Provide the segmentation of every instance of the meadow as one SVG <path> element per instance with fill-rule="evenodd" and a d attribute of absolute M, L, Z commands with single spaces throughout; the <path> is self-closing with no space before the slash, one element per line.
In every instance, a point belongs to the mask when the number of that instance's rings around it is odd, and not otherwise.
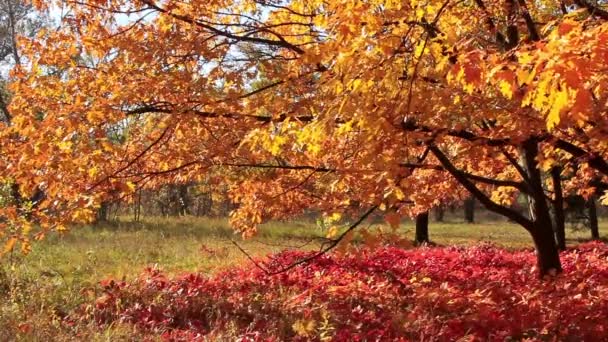
<path fill-rule="evenodd" d="M 0 272 L 0 327 L 0 340 L 73 340 L 76 333 L 81 338 L 104 341 L 137 340 L 137 333 L 128 325 L 111 325 L 101 329 L 92 323 L 66 328 L 64 320 L 71 312 L 98 298 L 103 289 L 100 283 L 109 279 L 133 281 L 147 268 L 159 269 L 167 276 L 177 276 L 190 272 L 213 274 L 235 267 L 251 267 L 251 261 L 232 243 L 232 239 L 253 256 L 260 257 L 283 250 L 306 250 L 318 247 L 317 239 L 327 233 L 310 222 L 273 222 L 263 226 L 256 237 L 244 241 L 230 229 L 226 220 L 188 217 L 178 218 L 145 218 L 140 222 L 118 221 L 95 226 L 75 227 L 66 234 L 53 234 L 35 244 L 32 252 L 26 256 L 18 254 L 6 255 L 2 260 Z M 431 239 L 436 245 L 447 246 L 455 245 L 464 246 L 487 242 L 515 250 L 531 248 L 531 241 L 527 233 L 518 226 L 505 222 L 491 222 L 467 224 L 457 220 L 450 220 L 442 223 L 432 222 L 430 226 Z M 589 231 L 568 231 L 569 244 L 573 245 L 588 239 Z M 406 237 L 413 240 L 413 224 L 405 221 L 398 232 Z M 601 236 L 608 236 L 608 222 L 601 222 Z"/>

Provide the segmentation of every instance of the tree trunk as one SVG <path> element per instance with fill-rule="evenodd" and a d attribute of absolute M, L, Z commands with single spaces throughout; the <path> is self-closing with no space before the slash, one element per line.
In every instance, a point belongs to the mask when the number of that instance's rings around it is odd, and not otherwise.
<path fill-rule="evenodd" d="M 533 223 L 530 230 L 536 249 L 538 270 L 541 277 L 547 274 L 554 273 L 560 273 L 562 269 L 550 214 L 545 195 L 540 171 L 537 164 L 536 158 L 538 154 L 538 141 L 534 138 L 530 138 L 523 143 L 522 150 L 522 155 L 527 175 L 530 192 L 528 196 L 529 200 L 530 218 Z"/>
<path fill-rule="evenodd" d="M 443 206 L 439 206 L 437 207 L 436 207 L 434 212 L 435 214 L 435 221 L 438 222 L 443 222 L 444 220 L 444 215 L 445 211 Z"/>
<path fill-rule="evenodd" d="M 13 56 L 15 64 L 17 66 L 21 65 L 21 61 L 19 53 L 18 45 L 17 40 L 18 39 L 17 24 L 18 24 L 15 15 L 15 9 L 11 1 L 6 1 L 9 23 L 10 36 L 11 44 L 11 52 Z"/>
<path fill-rule="evenodd" d="M 415 241 L 417 244 L 428 243 L 429 241 L 428 225 L 429 219 L 429 211 L 416 215 L 416 220 Z"/>
<path fill-rule="evenodd" d="M 134 202 L 134 222 L 139 222 L 141 218 L 141 207 L 142 195 L 142 191 L 140 188 L 139 190 L 135 190 L 137 191 L 135 195 L 136 196 Z"/>
<path fill-rule="evenodd" d="M 596 205 L 594 197 L 592 196 L 587 200 L 586 205 L 588 209 L 589 220 L 589 224 L 591 231 L 591 235 L 593 240 L 600 240 L 599 231 L 597 213 Z"/>
<path fill-rule="evenodd" d="M 188 196 L 188 185 L 184 184 L 178 186 L 178 194 L 179 214 L 180 216 L 184 216 L 190 214 L 190 199 Z"/>
<path fill-rule="evenodd" d="M 474 223 L 474 219 L 475 201 L 474 197 L 471 196 L 464 201 L 464 211 L 465 221 L 469 223 Z"/>
<path fill-rule="evenodd" d="M 554 167 L 551 171 L 551 175 L 553 183 L 553 187 L 555 195 L 553 202 L 553 211 L 555 236 L 559 250 L 566 250 L 565 225 L 564 202 L 563 193 L 561 183 L 561 167 Z"/>
<path fill-rule="evenodd" d="M 554 273 L 556 274 L 561 272 L 562 270 L 559 254 L 555 241 L 554 235 L 549 222 L 549 226 L 541 227 L 542 223 L 537 222 L 534 229 L 531 233 L 534 243 L 536 252 L 538 272 L 541 277 L 548 274 Z"/>
<path fill-rule="evenodd" d="M 545 196 L 541 176 L 536 159 L 538 155 L 538 141 L 535 137 L 531 137 L 519 146 L 522 157 L 523 166 L 513 159 L 523 176 L 526 187 L 525 191 L 529 196 L 531 215 L 530 220 L 511 208 L 496 203 L 463 174 L 436 145 L 428 144 L 429 148 L 444 168 L 466 189 L 489 210 L 511 219 L 526 229 L 532 235 L 537 254 L 538 273 L 541 277 L 547 274 L 558 273 L 562 271 L 559 255 L 553 230 L 549 210 Z"/>
<path fill-rule="evenodd" d="M 109 211 L 109 203 L 107 202 L 102 202 L 97 212 L 97 216 L 96 218 L 97 222 L 106 222 L 108 221 Z"/>

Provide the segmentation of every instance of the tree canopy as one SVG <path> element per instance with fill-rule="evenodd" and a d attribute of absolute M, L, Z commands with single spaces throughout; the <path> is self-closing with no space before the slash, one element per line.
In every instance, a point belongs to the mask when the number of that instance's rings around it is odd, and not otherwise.
<path fill-rule="evenodd" d="M 137 188 L 155 187 L 165 183 L 206 179 L 229 184 L 231 197 L 239 205 L 232 215 L 232 224 L 245 235 L 254 234 L 256 225 L 269 219 L 291 217 L 313 208 L 335 217 L 377 210 L 385 211 L 387 222 L 397 226 L 400 217 L 416 215 L 442 203 L 462 200 L 470 193 L 489 209 L 517 222 L 532 234 L 538 252 L 541 273 L 560 269 L 549 210 L 559 182 L 564 182 L 564 192 L 576 192 L 588 196 L 604 188 L 608 171 L 606 144 L 607 120 L 608 14 L 601 1 L 484 0 L 334 1 L 228 0 L 198 1 L 33 1 L 40 11 L 64 12 L 59 28 L 40 31 L 34 39 L 20 38 L 22 61 L 12 72 L 11 122 L 1 129 L 3 179 L 18 185 L 21 196 L 29 198 L 41 191 L 45 197 L 26 210 L 13 207 L 3 209 L 14 224 L 28 227 L 34 217 L 44 231 L 93 218 L 95 209 L 108 196 L 127 196 Z M 518 193 L 528 196 L 532 213 L 525 216 L 511 207 Z M 549 178 L 548 172 L 559 166 L 558 178 Z M 25 244 L 29 233 L 20 237 Z"/>

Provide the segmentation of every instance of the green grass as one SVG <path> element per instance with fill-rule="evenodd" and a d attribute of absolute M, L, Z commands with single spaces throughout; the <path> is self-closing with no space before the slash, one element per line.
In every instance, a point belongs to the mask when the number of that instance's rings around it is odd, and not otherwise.
<path fill-rule="evenodd" d="M 63 281 L 95 282 L 105 278 L 123 279 L 138 275 L 145 267 L 156 266 L 171 274 L 193 271 L 210 272 L 229 266 L 249 262 L 247 258 L 230 240 L 234 240 L 252 255 L 261 256 L 287 248 L 304 245 L 313 237 L 321 237 L 325 233 L 312 223 L 296 222 L 272 222 L 261 227 L 258 236 L 245 240 L 233 232 L 225 219 L 187 218 L 148 218 L 139 223 L 127 222 L 117 222 L 100 226 L 78 227 L 65 234 L 54 234 L 34 246 L 33 252 L 16 263 L 19 272 L 36 273 L 49 277 L 60 277 Z M 523 248 L 532 246 L 529 234 L 519 226 L 505 222 L 493 222 L 470 224 L 455 221 L 442 223 L 430 222 L 430 235 L 433 242 L 440 245 L 468 245 L 482 242 L 491 242 L 509 248 Z M 568 231 L 569 244 L 588 239 L 589 231 Z M 403 222 L 399 232 L 413 240 L 414 225 L 410 222 Z M 601 224 L 601 235 L 608 236 L 608 221 Z M 318 245 L 313 242 L 303 248 L 312 248 Z"/>
<path fill-rule="evenodd" d="M 509 249 L 528 248 L 532 247 L 532 240 L 528 232 L 524 230 L 521 226 L 511 223 L 498 221 L 469 224 L 458 221 L 438 223 L 430 223 L 429 228 L 429 234 L 432 241 L 440 245 L 467 245 L 476 244 L 482 242 L 490 242 L 504 247 Z M 587 230 L 573 230 L 567 227 L 567 243 L 571 245 L 586 241 L 590 239 L 590 232 Z M 600 226 L 600 234 L 604 237 L 608 236 L 608 222 L 602 222 Z M 406 229 L 413 231 L 413 225 L 406 225 Z"/>
<path fill-rule="evenodd" d="M 18 267 L 25 271 L 36 272 L 50 276 L 56 275 L 68 281 L 96 281 L 106 278 L 120 279 L 136 275 L 146 267 L 152 266 L 159 267 L 169 273 L 178 273 L 192 271 L 211 272 L 230 265 L 246 262 L 248 258 L 232 243 L 233 239 L 253 255 L 259 256 L 278 251 L 288 246 L 303 244 L 310 236 L 319 235 L 321 231 L 313 227 L 299 223 L 280 224 L 272 223 L 263 227 L 259 235 L 252 239 L 244 240 L 231 230 L 226 220 L 214 219 L 177 218 L 170 219 L 149 218 L 139 223 L 127 222 L 117 222 L 100 226 L 89 226 L 73 228 L 70 232 L 63 234 L 53 234 L 41 242 L 34 245 L 34 249 L 28 256 L 21 258 Z"/>
<path fill-rule="evenodd" d="M 66 331 L 60 324 L 60 318 L 84 304 L 93 302 L 100 290 L 99 281 L 105 279 L 132 279 L 142 273 L 146 267 L 157 267 L 169 274 L 176 274 L 195 271 L 204 272 L 214 272 L 229 266 L 248 263 L 248 259 L 231 241 L 236 241 L 253 256 L 262 256 L 292 246 L 302 245 L 322 232 L 310 224 L 294 223 L 272 223 L 265 225 L 256 238 L 244 241 L 230 229 L 227 220 L 187 218 L 148 218 L 139 223 L 127 222 L 116 222 L 98 226 L 76 227 L 64 234 L 50 234 L 45 240 L 34 243 L 32 252 L 26 256 L 18 254 L 6 255 L 0 262 L 0 341 L 17 339 L 32 340 L 137 340 L 129 327 L 113 327 L 100 332 L 94 327 L 79 327 L 84 335 L 74 336 L 72 331 Z"/>
<path fill-rule="evenodd" d="M 132 279 L 142 273 L 145 267 L 158 267 L 170 275 L 196 271 L 210 273 L 231 266 L 249 264 L 249 260 L 230 240 L 235 240 L 252 255 L 261 256 L 290 247 L 318 248 L 318 243 L 314 238 L 323 236 L 327 233 L 313 223 L 299 222 L 275 222 L 263 225 L 255 238 L 244 241 L 232 231 L 225 219 L 187 218 L 146 218 L 140 224 L 126 221 L 96 226 L 77 227 L 65 234 L 51 234 L 45 240 L 35 243 L 32 252 L 26 256 L 17 255 L 5 256 L 0 262 L 0 341 L 17 339 L 28 340 L 66 340 L 81 339 L 107 341 L 136 339 L 129 327 L 113 327 L 108 330 L 100 331 L 93 327 L 81 327 L 83 335 L 75 336 L 73 331 L 68 332 L 61 326 L 59 318 L 83 304 L 92 302 L 99 292 L 99 281 L 105 279 Z M 520 226 L 504 222 L 492 222 L 473 224 L 454 221 L 442 223 L 430 222 L 431 241 L 439 245 L 468 245 L 485 241 L 511 248 L 532 247 L 531 238 Z M 569 245 L 589 238 L 589 231 L 567 231 Z M 412 240 L 414 228 L 412 222 L 404 222 L 398 232 Z M 608 222 L 601 222 L 601 236 L 608 237 Z M 377 224 L 360 228 L 373 230 L 387 228 Z M 19 333 L 20 329 L 25 329 L 26 333 Z M 27 329 L 19 327 L 26 323 Z"/>

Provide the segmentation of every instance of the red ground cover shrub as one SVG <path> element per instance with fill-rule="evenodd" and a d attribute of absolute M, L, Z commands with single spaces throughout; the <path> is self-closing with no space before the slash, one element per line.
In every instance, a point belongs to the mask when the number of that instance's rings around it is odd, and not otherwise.
<path fill-rule="evenodd" d="M 137 281 L 130 283 L 108 282 L 102 296 L 82 314 L 81 319 L 93 319 L 100 324 L 128 322 L 151 334 L 160 334 L 170 340 L 192 340 L 201 338 L 239 337 L 243 340 L 329 340 L 346 341 L 405 340 L 455 340 L 464 337 L 468 340 L 608 340 L 608 246 L 601 243 L 588 243 L 562 253 L 564 273 L 556 278 L 540 280 L 533 268 L 536 261 L 532 251 L 511 252 L 488 245 L 464 248 L 450 247 L 403 250 L 389 247 L 343 256 L 324 256 L 284 274 L 268 276 L 253 266 L 236 268 L 209 277 L 193 273 L 170 280 L 157 270 L 149 270 Z M 272 263 L 278 265 L 287 264 L 305 255 L 299 252 L 284 252 L 273 257 Z"/>

